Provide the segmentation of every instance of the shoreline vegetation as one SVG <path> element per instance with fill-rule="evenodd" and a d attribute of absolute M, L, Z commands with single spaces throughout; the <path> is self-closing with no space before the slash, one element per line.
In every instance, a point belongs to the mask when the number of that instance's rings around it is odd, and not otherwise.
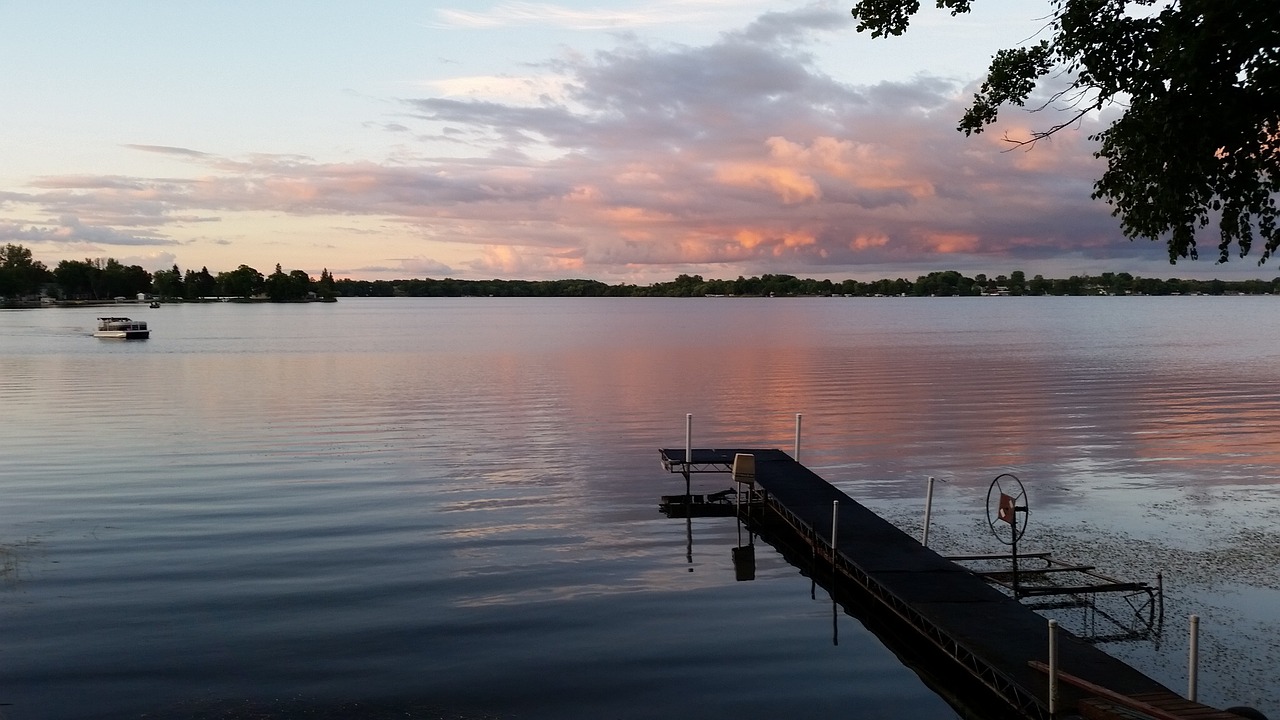
<path fill-rule="evenodd" d="M 1028 278 L 1022 270 L 992 277 L 980 273 L 971 278 L 953 270 L 933 272 L 910 280 L 903 278 L 869 281 L 802 278 L 781 273 L 725 280 L 682 274 L 671 281 L 643 285 L 606 283 L 587 279 L 541 280 L 486 280 L 432 279 L 374 280 L 335 279 L 326 267 L 316 280 L 303 270 L 284 271 L 279 263 L 268 276 L 247 265 L 214 274 L 207 269 L 182 271 L 178 266 L 152 273 L 136 265 L 125 266 L 114 259 L 59 262 L 51 271 L 24 247 L 10 244 L 0 248 L 0 307 L 74 306 L 148 302 L 333 302 L 342 297 L 884 297 L 1151 295 L 1280 295 L 1280 279 L 1235 281 L 1146 278 L 1123 272 L 1052 279 L 1038 275 Z"/>
<path fill-rule="evenodd" d="M 981 273 L 971 278 L 954 271 L 939 271 L 911 280 L 900 278 L 871 281 L 814 279 L 782 274 L 770 274 L 733 280 L 708 280 L 699 275 L 680 275 L 674 281 L 645 285 L 617 284 L 581 279 L 547 281 L 426 279 L 421 280 L 361 281 L 345 279 L 335 281 L 334 288 L 340 297 L 757 297 L 815 297 L 824 296 L 873 297 L 1018 296 L 1027 295 L 1081 296 L 1092 295 L 1280 295 L 1280 279 L 1235 281 L 1144 278 L 1125 273 L 1104 273 L 1098 276 L 1074 276 L 1063 279 L 1048 279 L 1038 274 L 1028 279 L 1022 271 L 991 277 Z"/>

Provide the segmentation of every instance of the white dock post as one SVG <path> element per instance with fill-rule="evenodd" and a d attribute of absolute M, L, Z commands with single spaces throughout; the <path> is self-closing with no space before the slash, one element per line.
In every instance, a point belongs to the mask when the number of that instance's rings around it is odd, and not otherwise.
<path fill-rule="evenodd" d="M 924 516 L 922 538 L 921 544 L 927 548 L 929 541 L 929 532 L 931 521 L 931 508 L 933 496 L 935 480 L 934 476 L 929 476 L 927 481 L 926 502 Z"/>
<path fill-rule="evenodd" d="M 692 413 L 686 413 L 686 442 L 685 446 L 686 452 L 685 460 L 686 464 L 692 464 L 692 448 L 691 437 Z"/>
<path fill-rule="evenodd" d="M 832 561 L 835 562 L 835 554 L 837 546 L 838 516 L 839 500 L 833 500 L 832 523 L 831 541 L 830 544 L 832 552 Z"/>
<path fill-rule="evenodd" d="M 800 459 L 801 435 L 802 414 L 796 412 L 795 419 L 795 432 L 793 458 L 798 463 Z"/>
<path fill-rule="evenodd" d="M 1193 702 L 1197 701 L 1198 648 L 1199 616 L 1192 614 L 1190 618 L 1189 661 L 1187 699 Z"/>
<path fill-rule="evenodd" d="M 1058 655 L 1057 638 L 1058 622 L 1053 619 L 1048 619 L 1048 679 L 1049 683 L 1048 698 L 1048 706 L 1050 717 L 1055 717 L 1057 713 L 1058 699 Z"/>
<path fill-rule="evenodd" d="M 691 484 L 692 448 L 691 437 L 692 413 L 686 413 L 686 423 L 685 464 L 682 473 L 686 482 L 686 516 L 690 518 L 689 512 L 689 508 L 692 501 L 691 492 Z"/>

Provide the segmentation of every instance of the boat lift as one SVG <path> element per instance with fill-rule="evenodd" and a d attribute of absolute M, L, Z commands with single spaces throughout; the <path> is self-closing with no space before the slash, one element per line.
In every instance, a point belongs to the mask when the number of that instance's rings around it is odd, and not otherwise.
<path fill-rule="evenodd" d="M 1164 619 L 1162 574 L 1157 573 L 1155 586 L 1146 582 L 1122 580 L 1100 572 L 1095 566 L 1070 563 L 1055 559 L 1050 552 L 1018 553 L 1018 544 L 1026 530 L 1030 509 L 1025 488 L 1016 476 L 1005 472 L 993 480 L 987 492 L 987 520 L 993 534 L 1000 542 L 1010 546 L 1010 553 L 946 556 L 992 584 L 998 586 L 1029 607 L 1042 612 L 1078 608 L 1086 612 L 1079 635 L 1084 641 L 1096 643 L 1154 639 L 1160 635 Z M 1103 602 L 1103 598 L 1119 598 L 1124 604 Z"/>

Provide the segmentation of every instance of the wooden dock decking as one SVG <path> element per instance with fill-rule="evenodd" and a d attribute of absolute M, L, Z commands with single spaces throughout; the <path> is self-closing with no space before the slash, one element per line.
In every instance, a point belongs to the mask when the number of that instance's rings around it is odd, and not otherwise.
<path fill-rule="evenodd" d="M 773 513 L 820 554 L 825 554 L 841 580 L 853 582 L 967 672 L 971 678 L 1008 703 L 1012 710 L 1023 717 L 1049 720 L 1049 677 L 1033 664 L 1048 662 L 1048 620 L 960 565 L 947 560 L 857 502 L 782 451 L 774 449 L 691 449 L 660 449 L 664 469 L 679 474 L 729 472 L 736 453 L 754 454 L 756 495 L 765 512 Z M 1059 711 L 1100 713 L 1098 705 L 1083 702 L 1098 695 L 1086 689 L 1090 684 L 1124 697 L 1177 697 L 1169 689 L 1123 662 L 1060 628 L 1057 635 L 1058 668 L 1082 683 L 1059 683 Z M 1203 713 L 1214 709 L 1182 700 L 1177 717 L 1225 717 Z M 833 502 L 838 502 L 836 533 L 832 538 Z M 1140 713 L 1123 717 L 1151 717 Z"/>

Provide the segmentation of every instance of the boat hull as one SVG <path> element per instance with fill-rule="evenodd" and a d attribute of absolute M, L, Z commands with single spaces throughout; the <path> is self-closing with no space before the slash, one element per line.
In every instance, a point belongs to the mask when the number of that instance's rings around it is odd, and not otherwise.
<path fill-rule="evenodd" d="M 94 337 L 120 339 L 147 339 L 149 335 L 149 329 L 147 323 L 143 321 L 136 321 L 126 317 L 100 317 L 97 329 L 94 333 Z"/>

